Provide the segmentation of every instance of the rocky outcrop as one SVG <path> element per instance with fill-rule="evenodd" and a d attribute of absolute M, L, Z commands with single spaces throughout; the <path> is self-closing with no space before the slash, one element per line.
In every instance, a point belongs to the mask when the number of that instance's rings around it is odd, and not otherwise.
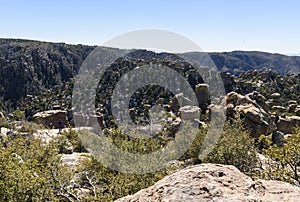
<path fill-rule="evenodd" d="M 59 119 L 62 123 L 62 125 L 63 127 L 68 125 L 67 118 L 67 112 L 63 110 L 48 110 L 50 111 L 45 111 L 36 113 L 33 117 L 33 120 L 37 123 L 41 124 L 47 127 L 52 128 L 52 127 L 56 128 L 60 127 L 58 125 Z"/>
<path fill-rule="evenodd" d="M 221 77 L 224 84 L 224 86 L 226 93 L 228 93 L 234 90 L 235 86 L 235 84 L 234 77 L 228 72 L 222 72 L 220 73 L 220 77 Z"/>
<path fill-rule="evenodd" d="M 245 96 L 239 94 L 235 92 L 230 92 L 232 93 L 227 94 L 225 99 L 227 104 L 226 108 L 226 112 L 227 116 L 232 117 L 239 115 L 244 121 L 245 125 L 249 130 L 253 137 L 257 137 L 261 135 L 269 135 L 275 131 L 276 127 L 269 112 L 267 111 L 268 107 L 264 102 L 265 98 L 261 95 L 256 92 L 249 94 Z M 254 99 L 252 101 L 251 97 Z M 261 105 L 257 104 L 260 103 Z"/>
<path fill-rule="evenodd" d="M 227 201 L 277 201 L 297 201 L 300 196 L 300 188 L 284 182 L 260 180 L 254 181 L 249 177 L 242 173 L 236 168 L 233 166 L 208 164 L 195 165 L 197 166 L 188 167 L 162 179 L 149 188 L 140 191 L 133 195 L 130 195 L 117 200 L 117 202 L 123 202 L 128 201 L 132 202 L 153 201 L 171 201 L 169 202 L 182 201 L 218 201 L 222 202 Z"/>
<path fill-rule="evenodd" d="M 190 120 L 192 121 L 196 119 L 199 120 L 200 118 L 201 109 L 199 107 L 195 106 L 184 106 L 179 109 L 180 114 L 180 118 L 184 120 Z"/>
<path fill-rule="evenodd" d="M 300 117 L 298 116 L 289 116 L 281 117 L 280 115 L 278 122 L 277 121 L 277 126 L 278 130 L 286 134 L 288 134 L 293 133 L 295 128 L 298 126 L 300 126 Z"/>
<path fill-rule="evenodd" d="M 198 86 L 197 84 L 195 88 L 195 92 L 197 99 L 198 103 L 201 109 L 204 110 L 207 108 L 209 101 L 209 94 L 208 85 L 206 84 L 198 84 Z"/>

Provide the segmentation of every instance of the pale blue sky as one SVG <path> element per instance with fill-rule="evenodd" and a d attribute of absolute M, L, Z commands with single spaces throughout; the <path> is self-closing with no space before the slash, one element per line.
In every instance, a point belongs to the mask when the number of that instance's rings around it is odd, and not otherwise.
<path fill-rule="evenodd" d="M 20 38 L 77 44 L 77 43 L 95 45 L 100 45 L 113 37 L 126 32 L 140 29 L 151 28 L 163 29 L 179 33 L 194 41 L 205 51 L 255 50 L 282 53 L 300 53 L 300 0 L 289 0 L 285 1 L 257 0 L 246 1 L 240 0 L 193 0 L 180 1 L 176 0 L 154 0 L 148 1 L 144 0 L 102 0 L 51 0 L 47 1 L 41 0 L 0 0 L 0 38 Z"/>

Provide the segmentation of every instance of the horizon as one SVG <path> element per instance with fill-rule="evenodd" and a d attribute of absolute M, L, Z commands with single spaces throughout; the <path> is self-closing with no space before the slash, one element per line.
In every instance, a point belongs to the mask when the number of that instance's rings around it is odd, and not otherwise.
<path fill-rule="evenodd" d="M 102 47 L 99 45 L 94 45 L 79 43 L 68 43 L 61 41 L 53 42 L 55 41 L 46 41 L 33 39 L 19 38 L 0 38 L 0 40 L 18 40 L 29 41 L 45 43 L 62 44 L 60 43 L 73 46 L 79 45 L 88 46 Z M 289 53 L 287 54 L 275 52 L 271 52 L 255 50 L 240 50 L 236 49 L 238 50 L 224 51 L 203 51 L 201 52 L 210 53 L 222 53 L 241 52 L 258 52 L 263 53 L 276 54 L 283 55 L 291 57 L 300 57 L 300 53 Z M 156 51 L 150 48 L 151 49 L 145 49 L 145 50 L 154 52 L 159 53 L 163 53 L 166 51 Z M 184 53 L 200 52 L 198 51 L 188 51 L 186 52 L 179 52 L 179 54 Z M 113 48 L 117 48 L 115 47 L 105 46 L 101 46 L 104 47 Z M 144 50 L 143 48 L 141 49 L 136 49 L 139 50 Z M 123 48 L 118 48 L 121 49 Z M 174 52 L 169 52 L 172 53 Z"/>
<path fill-rule="evenodd" d="M 300 2 L 290 1 L 280 2 L 267 0 L 262 2 L 257 0 L 246 2 L 231 0 L 225 2 L 216 0 L 208 1 L 195 1 L 189 0 L 184 2 L 167 0 L 162 2 L 157 0 L 142 3 L 136 0 L 120 1 L 115 0 L 109 1 L 98 1 L 92 0 L 85 2 L 76 0 L 70 1 L 61 1 L 55 0 L 47 2 L 37 2 L 30 0 L 25 2 L 13 0 L 1 2 L 2 8 L 0 15 L 0 21 L 3 29 L 0 33 L 0 38 L 17 38 L 58 43 L 94 45 L 99 46 L 108 40 L 123 33 L 141 29 L 157 29 L 168 30 L 183 35 L 198 44 L 204 52 L 231 52 L 236 50 L 265 52 L 289 55 L 300 54 L 300 41 L 298 37 L 300 33 L 300 27 L 297 21 L 300 17 L 298 10 Z"/>

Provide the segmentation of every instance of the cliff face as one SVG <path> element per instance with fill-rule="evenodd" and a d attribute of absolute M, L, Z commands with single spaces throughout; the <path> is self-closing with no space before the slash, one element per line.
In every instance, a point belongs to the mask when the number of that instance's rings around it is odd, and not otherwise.
<path fill-rule="evenodd" d="M 3 100 L 13 103 L 27 95 L 40 93 L 44 90 L 50 89 L 54 86 L 70 80 L 75 75 L 84 59 L 93 49 L 93 47 L 78 45 L 68 45 L 61 43 L 50 43 L 24 40 L 2 39 L 0 42 L 0 94 Z"/>

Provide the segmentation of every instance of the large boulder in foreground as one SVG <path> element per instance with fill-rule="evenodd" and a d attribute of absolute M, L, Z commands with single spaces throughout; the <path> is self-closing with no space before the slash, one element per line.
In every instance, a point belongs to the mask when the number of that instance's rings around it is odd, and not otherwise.
<path fill-rule="evenodd" d="M 41 124 L 47 127 L 53 128 L 58 128 L 58 121 L 61 120 L 62 124 L 62 126 L 66 126 L 68 125 L 67 118 L 67 112 L 63 110 L 49 110 L 47 111 L 39 112 L 33 115 L 33 120 L 37 123 Z"/>
<path fill-rule="evenodd" d="M 254 181 L 249 177 L 240 172 L 235 166 L 208 164 L 195 165 L 197 166 L 188 167 L 162 179 L 149 188 L 140 191 L 133 195 L 129 195 L 116 201 L 121 202 L 128 201 L 132 202 L 153 201 L 168 201 L 177 202 L 187 201 L 191 202 L 208 201 L 222 202 L 227 201 L 233 202 L 242 201 L 298 201 L 300 194 L 300 188 L 284 182 L 260 180 Z"/>

